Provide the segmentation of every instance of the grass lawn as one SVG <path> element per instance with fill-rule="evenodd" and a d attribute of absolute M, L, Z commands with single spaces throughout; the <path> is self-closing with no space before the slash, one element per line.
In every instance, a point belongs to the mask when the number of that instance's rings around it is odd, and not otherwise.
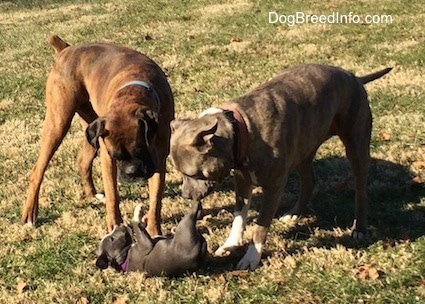
<path fill-rule="evenodd" d="M 425 96 L 425 8 L 421 0 L 332 1 L 222 0 L 153 1 L 81 0 L 0 1 L 0 202 L 0 303 L 355 303 L 425 303 Z M 75 161 L 83 135 L 78 118 L 48 167 L 41 192 L 39 224 L 36 229 L 23 226 L 20 222 L 21 209 L 25 200 L 30 170 L 36 159 L 45 110 L 44 91 L 46 77 L 54 59 L 54 50 L 45 42 L 51 34 L 57 34 L 71 44 L 99 41 L 113 42 L 133 47 L 155 60 L 167 74 L 175 97 L 177 118 L 195 117 L 200 111 L 242 94 L 264 82 L 287 67 L 303 63 L 321 63 L 339 66 L 361 75 L 389 66 L 395 69 L 383 78 L 366 85 L 370 97 L 374 120 L 371 148 L 373 160 L 369 178 L 368 191 L 370 195 L 369 238 L 361 241 L 351 240 L 349 230 L 354 212 L 354 192 L 348 163 L 344 156 L 344 148 L 338 139 L 331 139 L 320 148 L 315 163 L 318 185 L 311 207 L 314 213 L 291 226 L 274 219 L 260 267 L 252 272 L 234 271 L 234 266 L 243 253 L 230 258 L 208 263 L 197 272 L 176 279 L 148 278 L 142 273 L 123 274 L 108 270 L 101 272 L 94 265 L 96 248 L 105 231 L 105 208 L 101 202 L 81 199 L 83 193 Z M 212 253 L 224 241 L 230 229 L 234 197 L 231 179 L 218 190 L 203 201 L 203 208 L 211 215 L 198 223 Z M 168 232 L 183 215 L 189 202 L 180 197 L 181 177 L 169 163 L 163 208 L 163 231 Z M 148 200 L 146 185 L 124 185 L 119 187 L 122 200 L 120 207 L 126 220 L 130 220 L 135 204 Z M 304 23 L 288 24 L 297 13 L 304 15 L 352 15 L 351 22 Z M 296 202 L 299 185 L 295 174 L 289 180 L 278 216 Z M 257 207 L 261 200 L 261 189 L 255 189 L 253 208 L 249 214 L 249 224 L 255 219 Z M 277 12 L 285 23 L 269 23 L 269 12 Z M 101 189 L 100 166 L 97 159 L 94 175 Z M 365 18 L 374 16 L 382 23 L 368 23 Z M 251 224 L 247 229 L 247 240 L 251 235 Z"/>

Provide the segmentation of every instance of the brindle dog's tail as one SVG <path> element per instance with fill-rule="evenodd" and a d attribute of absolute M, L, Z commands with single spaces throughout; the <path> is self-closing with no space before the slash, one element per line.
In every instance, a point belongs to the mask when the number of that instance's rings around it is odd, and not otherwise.
<path fill-rule="evenodd" d="M 58 36 L 56 35 L 52 35 L 54 36 L 49 37 L 48 42 L 55 50 L 55 53 L 58 54 L 64 49 L 70 45 L 64 41 Z"/>
<path fill-rule="evenodd" d="M 388 73 L 392 70 L 392 66 L 388 68 L 384 69 L 377 72 L 366 75 L 361 77 L 357 77 L 362 84 L 365 84 L 372 81 L 377 79 L 383 76 Z"/>

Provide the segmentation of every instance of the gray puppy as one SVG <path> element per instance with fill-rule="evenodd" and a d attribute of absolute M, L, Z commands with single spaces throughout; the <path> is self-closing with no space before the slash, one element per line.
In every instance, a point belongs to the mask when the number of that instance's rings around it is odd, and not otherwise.
<path fill-rule="evenodd" d="M 196 227 L 196 221 L 201 212 L 202 207 L 200 201 L 194 202 L 189 211 L 180 222 L 177 227 L 173 237 L 161 237 L 152 238 L 141 224 L 139 218 L 141 205 L 137 206 L 134 213 L 133 222 L 134 237 L 136 242 L 133 242 L 131 229 L 123 224 L 117 226 L 101 240 L 98 252 L 98 257 L 96 261 L 96 266 L 101 269 L 106 269 L 109 265 L 119 271 L 141 271 L 145 272 L 150 276 L 177 276 L 189 271 L 195 270 L 204 262 L 207 251 L 207 245 L 205 240 Z"/>

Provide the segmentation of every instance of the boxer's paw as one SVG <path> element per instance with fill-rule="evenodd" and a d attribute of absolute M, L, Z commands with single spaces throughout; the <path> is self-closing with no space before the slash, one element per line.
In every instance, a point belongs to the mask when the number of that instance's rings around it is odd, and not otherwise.
<path fill-rule="evenodd" d="M 105 202 L 105 195 L 102 193 L 96 193 L 95 196 L 96 199 L 102 202 Z"/>
<path fill-rule="evenodd" d="M 36 226 L 32 221 L 28 221 L 24 223 L 23 226 L 25 229 L 30 228 L 35 228 Z"/>

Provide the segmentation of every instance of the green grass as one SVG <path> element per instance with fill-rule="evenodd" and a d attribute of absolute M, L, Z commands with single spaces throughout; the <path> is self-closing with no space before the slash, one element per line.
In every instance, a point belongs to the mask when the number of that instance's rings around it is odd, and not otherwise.
<path fill-rule="evenodd" d="M 0 260 L 0 303 L 417 303 L 425 301 L 425 192 L 423 184 L 412 182 L 413 177 L 425 181 L 425 103 L 423 2 L 418 0 L 407 2 L 397 0 L 357 1 L 277 1 L 235 0 L 231 1 L 193 0 L 181 1 L 51 0 L 37 1 L 0 1 L 0 23 L 2 30 L 0 45 L 0 225 L 1 237 Z M 230 258 L 209 262 L 196 273 L 175 279 L 147 278 L 141 273 L 122 274 L 109 270 L 101 272 L 94 266 L 95 254 L 99 241 L 105 232 L 105 209 L 102 203 L 81 198 L 82 191 L 76 165 L 76 158 L 83 135 L 77 119 L 54 158 L 46 174 L 41 193 L 40 223 L 36 230 L 20 225 L 20 212 L 25 199 L 30 169 L 36 160 L 41 129 L 45 113 L 44 88 L 47 74 L 53 64 L 54 52 L 46 42 L 48 35 L 57 34 L 71 44 L 96 41 L 109 41 L 133 47 L 155 60 L 167 74 L 175 97 L 177 117 L 194 117 L 202 110 L 244 93 L 264 82 L 287 67 L 303 63 L 322 63 L 340 66 L 361 75 L 389 66 L 394 68 L 390 74 L 366 86 L 370 97 L 374 120 L 371 148 L 372 162 L 368 187 L 370 198 L 369 218 L 370 238 L 360 241 L 351 240 L 349 233 L 354 207 L 354 192 L 348 163 L 344 157 L 344 146 L 335 138 L 321 146 L 315 162 L 318 186 L 311 204 L 312 213 L 293 226 L 275 220 L 272 225 L 262 263 L 258 269 L 249 273 L 232 271 L 243 251 Z M 221 245 L 229 232 L 234 198 L 231 179 L 203 202 L 205 211 L 214 216 L 198 223 L 211 251 Z M 269 10 L 289 15 L 299 11 L 310 14 L 353 13 L 363 16 L 367 14 L 392 14 L 393 23 L 369 25 L 351 24 L 299 24 L 292 27 L 267 23 Z M 163 211 L 163 228 L 166 233 L 185 212 L 188 202 L 180 197 L 180 176 L 169 163 Z M 146 186 L 137 185 L 120 186 L 122 212 L 128 220 L 136 204 L 147 200 Z M 295 174 L 290 177 L 279 212 L 283 213 L 296 201 L 299 185 Z M 257 189 L 249 219 L 252 225 L 261 198 L 261 189 Z M 101 188 L 100 169 L 96 160 L 95 175 L 97 185 Z M 251 224 L 246 235 L 251 235 Z"/>

